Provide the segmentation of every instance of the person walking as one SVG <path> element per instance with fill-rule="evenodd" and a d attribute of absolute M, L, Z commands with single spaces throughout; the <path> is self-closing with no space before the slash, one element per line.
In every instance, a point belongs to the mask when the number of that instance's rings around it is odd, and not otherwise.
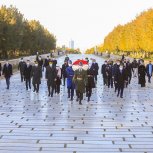
<path fill-rule="evenodd" d="M 6 80 L 7 89 L 11 88 L 10 87 L 10 79 L 13 74 L 12 71 L 12 65 L 7 61 L 9 60 L 6 60 L 4 65 L 3 68 L 2 73 L 4 76 Z"/>
<path fill-rule="evenodd" d="M 76 89 L 77 101 L 79 101 L 79 104 L 82 105 L 82 102 L 81 102 L 83 99 L 83 93 L 85 93 L 85 89 L 87 81 L 87 75 L 86 71 L 82 68 L 83 66 L 83 65 L 80 61 L 79 65 L 79 69 L 76 70 L 74 74 L 74 78 L 73 79 L 76 86 Z M 91 67 L 92 71 L 93 71 L 93 70 Z"/>
<path fill-rule="evenodd" d="M 46 67 L 46 72 L 45 76 L 47 80 L 48 92 L 48 96 L 54 97 L 53 96 L 53 95 L 55 88 L 55 84 L 57 76 L 57 72 L 55 67 L 53 66 L 53 62 L 49 62 L 49 66 Z"/>
<path fill-rule="evenodd" d="M 107 78 L 106 71 L 107 61 L 105 61 L 101 68 L 101 73 L 103 77 L 103 85 L 107 85 L 108 81 L 107 83 Z"/>
<path fill-rule="evenodd" d="M 138 81 L 141 86 L 141 87 L 145 87 L 146 81 L 145 77 L 146 75 L 146 69 L 142 60 L 140 63 L 140 66 L 138 68 L 138 78 L 139 80 Z"/>
<path fill-rule="evenodd" d="M 28 88 L 31 89 L 31 77 L 32 65 L 31 65 L 29 60 L 27 60 L 27 62 L 25 66 L 24 72 L 25 82 L 26 86 L 26 90 L 28 90 Z"/>
<path fill-rule="evenodd" d="M 133 73 L 133 77 L 137 77 L 138 71 L 138 63 L 136 59 L 134 58 L 133 62 L 132 63 Z"/>
<path fill-rule="evenodd" d="M 93 70 L 94 74 L 94 78 L 97 84 L 97 79 L 99 67 L 98 64 L 95 59 L 93 59 L 93 63 L 92 63 L 91 67 Z"/>
<path fill-rule="evenodd" d="M 120 60 L 117 60 L 113 67 L 113 77 L 115 89 L 115 93 L 118 89 L 117 76 L 118 71 L 120 66 Z"/>
<path fill-rule="evenodd" d="M 65 60 L 63 65 L 62 66 L 62 74 L 63 82 L 63 86 L 65 86 L 65 82 L 67 77 L 67 73 L 66 70 L 68 66 L 68 64 L 67 60 Z"/>
<path fill-rule="evenodd" d="M 60 92 L 61 78 L 62 74 L 61 73 L 61 68 L 58 66 L 56 66 L 57 75 L 55 83 L 55 93 L 57 94 L 61 93 Z"/>
<path fill-rule="evenodd" d="M 148 65 L 147 63 L 146 70 L 148 78 L 148 83 L 151 83 L 151 79 L 153 72 L 153 66 L 151 62 L 151 60 Z"/>
<path fill-rule="evenodd" d="M 68 94 L 68 98 L 72 99 L 70 100 L 73 101 L 74 93 L 75 85 L 73 81 L 74 74 L 74 70 L 72 68 L 72 61 L 67 62 L 69 63 L 67 68 L 66 69 L 67 83 Z"/>
<path fill-rule="evenodd" d="M 120 98 L 123 98 L 123 93 L 125 85 L 126 84 L 128 80 L 126 79 L 128 79 L 127 76 L 128 78 L 126 71 L 123 66 L 124 65 L 120 65 L 119 69 L 116 75 L 116 82 L 118 85 L 117 84 L 118 88 L 118 92 L 117 97 L 120 96 Z"/>
<path fill-rule="evenodd" d="M 95 88 L 94 75 L 94 73 L 90 66 L 90 64 L 88 64 L 87 77 L 86 90 L 86 97 L 88 97 L 88 101 L 89 103 L 91 96 L 93 87 L 94 88 Z"/>
<path fill-rule="evenodd" d="M 39 91 L 39 87 L 41 83 L 42 74 L 42 70 L 40 66 L 39 66 L 37 61 L 35 61 L 35 64 L 32 68 L 31 74 L 33 86 L 34 88 L 33 92 L 34 92 L 38 93 Z"/>
<path fill-rule="evenodd" d="M 18 70 L 20 70 L 21 81 L 22 83 L 24 79 L 25 82 L 24 73 L 25 66 L 26 64 L 25 62 L 22 57 L 21 59 L 18 66 Z"/>

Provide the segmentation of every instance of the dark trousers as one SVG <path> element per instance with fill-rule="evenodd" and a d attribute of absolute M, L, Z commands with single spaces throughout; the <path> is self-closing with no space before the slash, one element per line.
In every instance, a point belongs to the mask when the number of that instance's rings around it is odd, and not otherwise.
<path fill-rule="evenodd" d="M 115 81 L 114 85 L 115 87 L 115 93 L 118 89 L 118 85 Z"/>
<path fill-rule="evenodd" d="M 111 88 L 113 88 L 113 80 L 112 76 L 108 76 L 108 89 L 111 85 Z"/>
<path fill-rule="evenodd" d="M 29 89 L 31 89 L 31 79 L 25 79 L 26 87 L 27 91 L 29 86 Z"/>
<path fill-rule="evenodd" d="M 54 89 L 55 91 L 55 86 L 54 85 L 50 86 L 52 85 L 48 85 L 48 88 L 49 96 L 53 97 Z"/>
<path fill-rule="evenodd" d="M 92 92 L 92 88 L 90 87 L 86 87 L 86 95 L 87 97 L 91 97 Z"/>
<path fill-rule="evenodd" d="M 107 85 L 107 77 L 103 75 L 103 85 Z"/>
<path fill-rule="evenodd" d="M 63 85 L 65 86 L 66 77 L 63 76 Z"/>
<path fill-rule="evenodd" d="M 83 101 L 83 93 L 79 92 L 81 91 L 76 90 L 76 94 L 79 101 L 80 103 L 81 101 L 82 99 Z"/>
<path fill-rule="evenodd" d="M 21 82 L 25 81 L 25 79 L 24 75 L 22 71 L 20 71 L 21 78 Z"/>
<path fill-rule="evenodd" d="M 69 98 L 73 99 L 74 93 L 74 88 L 70 87 L 68 89 L 68 98 Z"/>
<path fill-rule="evenodd" d="M 97 80 L 97 75 L 94 75 L 94 78 L 96 82 Z"/>
<path fill-rule="evenodd" d="M 120 97 L 123 97 L 124 85 L 123 83 L 122 85 L 118 85 L 118 97 L 120 94 Z"/>
<path fill-rule="evenodd" d="M 33 84 L 34 88 L 34 93 L 36 91 L 38 94 L 39 90 L 39 83 L 35 84 Z"/>
<path fill-rule="evenodd" d="M 5 78 L 6 80 L 7 89 L 9 89 L 10 85 L 10 77 L 7 77 Z"/>
<path fill-rule="evenodd" d="M 153 76 L 149 75 L 148 76 L 148 82 L 151 83 L 151 77 Z"/>
<path fill-rule="evenodd" d="M 60 91 L 60 84 L 56 84 L 55 87 L 55 93 L 58 93 L 59 95 Z"/>

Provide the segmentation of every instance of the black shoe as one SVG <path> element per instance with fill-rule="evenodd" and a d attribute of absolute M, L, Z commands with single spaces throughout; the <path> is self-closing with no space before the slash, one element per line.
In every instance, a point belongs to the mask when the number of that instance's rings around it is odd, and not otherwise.
<path fill-rule="evenodd" d="M 117 97 L 119 97 L 119 94 L 117 94 Z"/>
<path fill-rule="evenodd" d="M 73 98 L 71 98 L 71 101 L 73 101 Z"/>
<path fill-rule="evenodd" d="M 88 103 L 90 101 L 90 97 L 88 97 Z"/>
<path fill-rule="evenodd" d="M 76 101 L 79 101 L 79 98 L 77 98 Z"/>
<path fill-rule="evenodd" d="M 120 98 L 123 98 L 123 96 L 120 96 Z"/>

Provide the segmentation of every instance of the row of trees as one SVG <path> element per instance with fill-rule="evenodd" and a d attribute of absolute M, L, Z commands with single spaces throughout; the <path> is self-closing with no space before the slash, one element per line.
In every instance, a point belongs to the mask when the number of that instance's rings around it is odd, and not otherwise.
<path fill-rule="evenodd" d="M 146 56 L 146 57 L 153 53 L 153 9 L 149 9 L 149 10 L 143 12 L 133 20 L 130 22 L 124 25 L 119 25 L 111 32 L 105 37 L 104 42 L 103 44 L 97 47 L 97 50 L 101 52 L 106 51 L 112 52 L 118 54 L 122 54 L 124 53 L 130 55 L 128 54 L 135 56 Z M 88 50 L 86 51 L 88 52 L 93 52 L 93 48 L 92 48 Z"/>
<path fill-rule="evenodd" d="M 7 58 L 19 56 L 35 54 L 38 50 L 41 54 L 47 52 L 56 48 L 56 40 L 55 36 L 42 26 L 39 21 L 34 20 L 28 21 L 28 20 L 24 18 L 23 14 L 20 13 L 16 7 L 11 6 L 7 8 L 6 6 L 1 6 L 0 9 L 0 58 Z"/>

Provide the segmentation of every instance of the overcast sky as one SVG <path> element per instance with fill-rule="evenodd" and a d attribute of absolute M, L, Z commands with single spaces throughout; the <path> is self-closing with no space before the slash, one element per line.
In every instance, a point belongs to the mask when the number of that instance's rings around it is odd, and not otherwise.
<path fill-rule="evenodd" d="M 98 44 L 102 43 L 105 37 L 109 32 L 113 30 L 113 28 L 119 24 L 123 24 L 130 21 L 135 18 L 135 16 L 139 14 L 143 11 L 153 7 L 153 0 L 0 0 L 0 5 L 7 5 L 7 6 L 11 5 L 15 6 L 24 14 L 26 19 L 35 19 L 40 21 L 42 25 L 43 25 L 51 32 L 56 36 L 57 40 L 57 45 L 64 45 L 68 46 L 71 39 L 75 40 L 75 48 L 80 48 L 83 50 L 94 46 Z"/>

